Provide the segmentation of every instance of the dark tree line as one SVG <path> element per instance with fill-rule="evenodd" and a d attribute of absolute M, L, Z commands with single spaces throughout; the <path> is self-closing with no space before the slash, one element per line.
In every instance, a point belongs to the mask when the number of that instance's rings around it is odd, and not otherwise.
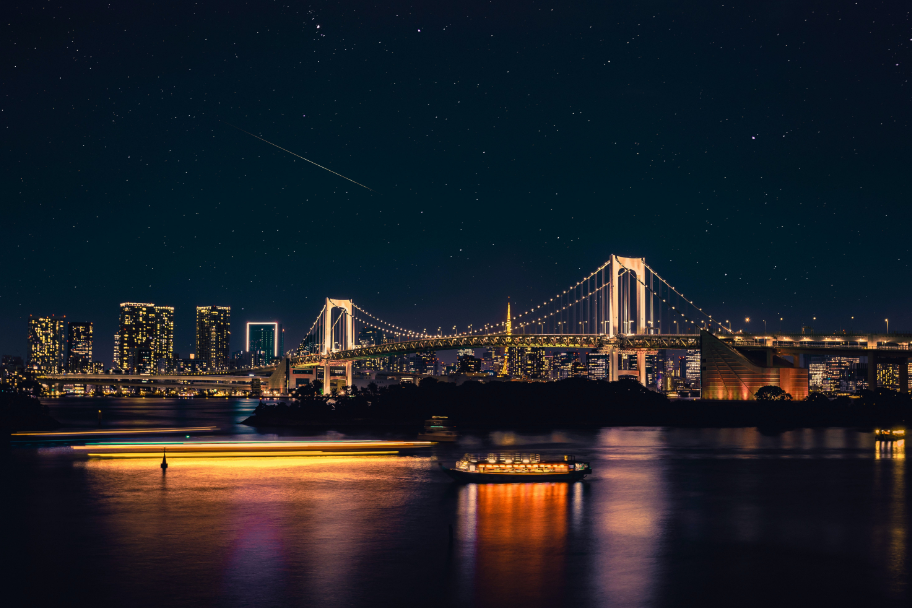
<path fill-rule="evenodd" d="M 587 427 L 634 425 L 677 426 L 753 426 L 775 428 L 819 427 L 830 426 L 869 427 L 903 423 L 912 411 L 912 397 L 888 390 L 863 391 L 853 398 L 843 397 L 833 400 L 814 393 L 806 401 L 793 401 L 777 393 L 778 399 L 750 401 L 670 401 L 663 395 L 650 391 L 634 380 L 623 379 L 616 382 L 594 381 L 578 378 L 546 383 L 494 382 L 490 383 L 468 382 L 458 385 L 425 378 L 418 385 L 401 384 L 380 388 L 372 384 L 362 390 L 352 389 L 344 396 L 324 396 L 319 385 L 299 388 L 288 403 L 261 403 L 246 423 L 256 426 L 335 426 L 368 426 L 401 425 L 417 427 L 432 416 L 447 416 L 458 427 L 505 427 L 564 426 Z"/>

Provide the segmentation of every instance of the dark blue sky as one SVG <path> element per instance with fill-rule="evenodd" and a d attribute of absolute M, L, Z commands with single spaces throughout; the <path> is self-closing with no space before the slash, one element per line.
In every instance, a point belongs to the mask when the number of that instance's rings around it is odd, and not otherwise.
<path fill-rule="evenodd" d="M 4 271 L 0 277 L 0 352 L 24 354 L 27 315 L 56 314 L 96 323 L 96 357 L 110 363 L 119 302 L 145 301 L 176 306 L 177 352 L 191 353 L 195 305 L 231 305 L 234 324 L 233 349 L 241 349 L 244 321 L 274 319 L 286 325 L 289 348 L 306 332 L 326 297 L 348 298 L 393 323 L 424 329 L 500 321 L 508 294 L 518 304 L 539 302 L 587 274 L 613 254 L 641 257 L 716 318 L 784 318 L 788 328 L 817 317 L 816 328 L 871 327 L 912 328 L 909 300 L 909 125 L 912 22 L 907 7 L 897 2 L 761 2 L 694 6 L 686 2 L 605 2 L 343 3 L 100 2 L 4 3 L 0 57 Z M 374 189 L 368 191 L 245 135 L 221 120 L 250 131 Z"/>

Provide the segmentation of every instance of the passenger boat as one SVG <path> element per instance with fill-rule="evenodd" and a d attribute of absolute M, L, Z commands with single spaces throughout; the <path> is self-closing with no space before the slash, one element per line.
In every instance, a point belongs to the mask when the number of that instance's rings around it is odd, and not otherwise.
<path fill-rule="evenodd" d="M 475 454 L 465 454 L 452 469 L 440 464 L 443 471 L 454 480 L 464 483 L 514 483 L 580 481 L 592 472 L 588 462 L 577 462 L 574 456 L 566 455 L 552 459 L 542 459 L 539 454 L 501 453 L 490 453 L 484 459 Z"/>
<path fill-rule="evenodd" d="M 449 419 L 445 416 L 432 416 L 432 419 L 426 421 L 423 432 L 418 435 L 419 441 L 454 442 L 457 440 L 458 436 L 455 430 L 445 422 Z"/>
<path fill-rule="evenodd" d="M 892 427 L 894 428 L 879 429 L 875 429 L 874 433 L 876 441 L 890 441 L 905 440 L 905 429 L 900 427 Z"/>

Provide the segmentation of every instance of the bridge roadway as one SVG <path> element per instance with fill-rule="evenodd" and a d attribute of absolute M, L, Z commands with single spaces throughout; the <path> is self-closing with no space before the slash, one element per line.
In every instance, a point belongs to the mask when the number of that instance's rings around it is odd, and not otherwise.
<path fill-rule="evenodd" d="M 265 382 L 274 368 L 264 368 L 258 371 L 268 374 L 256 376 L 251 373 L 243 375 L 215 374 L 203 375 L 156 374 L 152 375 L 132 374 L 49 374 L 38 376 L 40 380 L 57 384 L 80 384 L 104 386 L 149 387 L 172 389 L 211 390 L 250 390 L 251 380 L 259 379 Z"/>
<path fill-rule="evenodd" d="M 485 335 L 432 338 L 359 347 L 327 353 L 310 353 L 288 357 L 292 367 L 308 367 L 428 351 L 468 348 L 503 348 L 512 347 L 638 350 L 684 350 L 700 348 L 701 340 L 699 334 L 619 334 L 613 338 L 600 334 L 493 334 Z M 782 354 L 822 354 L 871 355 L 887 358 L 912 358 L 912 334 L 768 334 L 722 334 L 716 336 L 737 349 L 766 349 Z"/>
<path fill-rule="evenodd" d="M 421 339 L 341 350 L 326 354 L 312 353 L 290 357 L 291 366 L 306 367 L 427 351 L 479 348 L 527 347 L 546 348 L 594 349 L 613 348 L 620 350 L 676 350 L 699 349 L 701 345 L 700 334 L 657 334 L 619 335 L 612 339 L 600 334 L 539 334 L 517 335 L 493 334 Z M 722 334 L 716 336 L 738 349 L 772 349 L 785 354 L 832 354 L 836 352 L 865 354 L 874 351 L 877 356 L 902 357 L 911 355 L 912 335 L 902 334 Z"/>

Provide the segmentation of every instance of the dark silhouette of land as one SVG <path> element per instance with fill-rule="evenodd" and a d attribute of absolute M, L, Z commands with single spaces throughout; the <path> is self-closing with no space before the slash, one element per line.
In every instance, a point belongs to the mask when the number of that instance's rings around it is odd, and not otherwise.
<path fill-rule="evenodd" d="M 47 406 L 42 404 L 38 399 L 28 394 L 6 390 L 4 386 L 0 386 L 0 420 L 5 434 L 18 431 L 52 430 L 60 427 L 59 423 L 49 414 Z"/>
<path fill-rule="evenodd" d="M 912 397 L 888 390 L 863 391 L 856 397 L 842 397 L 832 400 L 815 393 L 806 401 L 772 400 L 736 401 L 669 400 L 665 396 L 647 389 L 634 380 L 624 379 L 616 382 L 594 381 L 578 378 L 546 383 L 497 382 L 493 383 L 468 382 L 458 385 L 426 378 L 419 385 L 401 384 L 378 389 L 375 385 L 350 395 L 327 398 L 312 386 L 300 389 L 288 403 L 262 403 L 244 423 L 253 426 L 418 426 L 433 415 L 446 416 L 459 427 L 555 427 L 644 426 L 789 428 L 841 426 L 846 427 L 867 427 L 903 424 L 912 410 Z"/>

